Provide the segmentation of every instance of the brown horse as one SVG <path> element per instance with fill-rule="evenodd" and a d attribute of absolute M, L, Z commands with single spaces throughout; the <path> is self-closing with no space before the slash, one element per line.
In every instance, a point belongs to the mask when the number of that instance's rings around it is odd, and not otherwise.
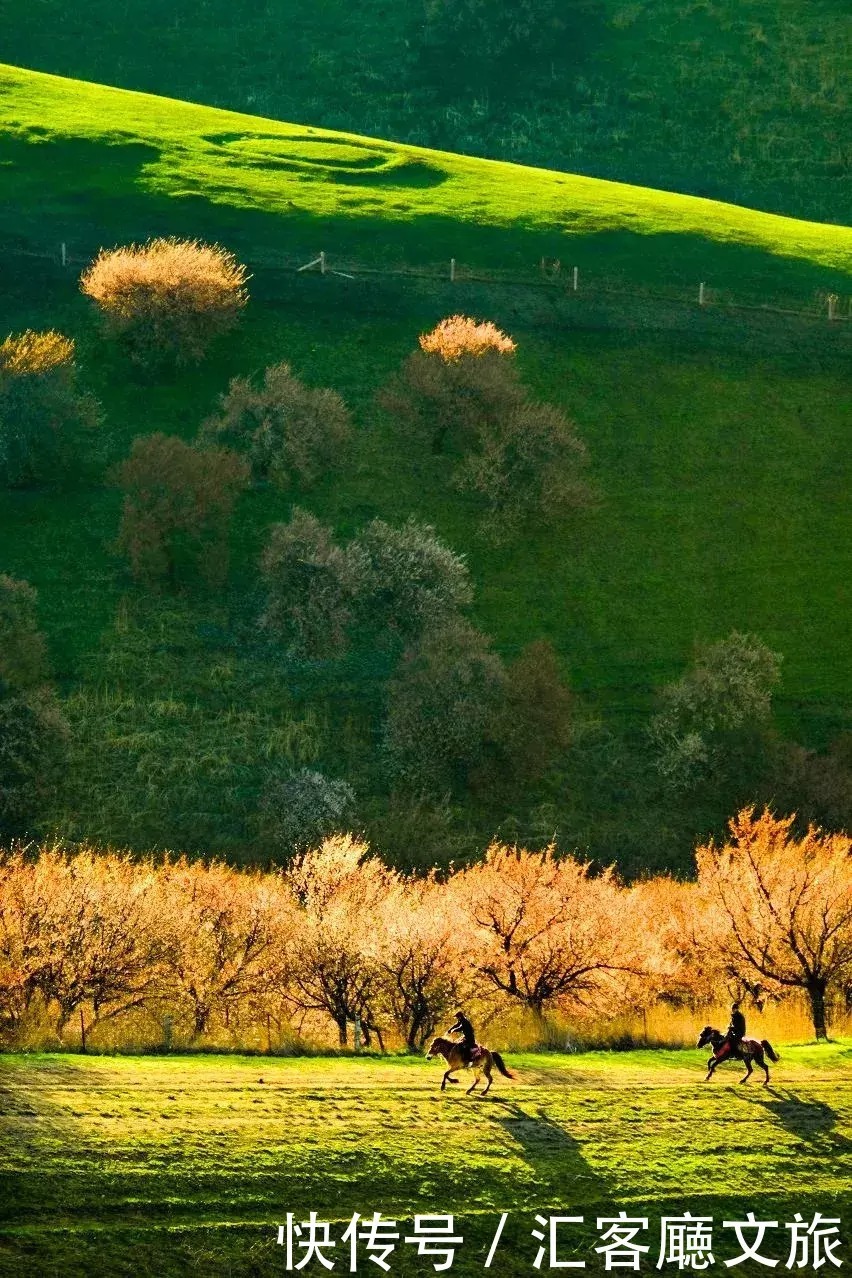
<path fill-rule="evenodd" d="M 704 1081 L 710 1080 L 718 1064 L 727 1059 L 743 1061 L 746 1067 L 746 1073 L 740 1082 L 745 1084 L 752 1072 L 752 1062 L 764 1070 L 765 1076 L 764 1086 L 768 1086 L 770 1079 L 769 1071 L 764 1058 L 764 1053 L 774 1063 L 780 1059 L 772 1047 L 768 1040 L 757 1040 L 753 1038 L 743 1038 L 740 1042 L 738 1048 L 725 1056 L 719 1057 L 717 1053 L 726 1040 L 725 1035 L 712 1027 L 706 1026 L 702 1031 L 697 1044 L 699 1048 L 709 1045 L 713 1046 L 714 1054 L 708 1061 L 708 1072 Z"/>
<path fill-rule="evenodd" d="M 478 1047 L 474 1058 L 470 1063 L 466 1062 L 463 1050 L 463 1044 L 446 1038 L 436 1037 L 430 1045 L 426 1054 L 426 1060 L 440 1055 L 446 1060 L 447 1068 L 442 1079 L 441 1090 L 445 1090 L 447 1082 L 454 1083 L 460 1081 L 451 1075 L 459 1070 L 467 1068 L 474 1070 L 474 1079 L 466 1094 L 472 1094 L 483 1074 L 488 1081 L 480 1096 L 485 1096 L 492 1085 L 492 1066 L 496 1066 L 497 1070 L 505 1077 L 510 1079 L 514 1077 L 507 1069 L 499 1052 L 493 1052 L 484 1047 Z"/>

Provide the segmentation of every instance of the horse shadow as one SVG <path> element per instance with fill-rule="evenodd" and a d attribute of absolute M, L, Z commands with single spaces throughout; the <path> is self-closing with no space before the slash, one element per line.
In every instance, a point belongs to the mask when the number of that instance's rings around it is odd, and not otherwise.
<path fill-rule="evenodd" d="M 852 1152 L 852 1139 L 835 1130 L 839 1115 L 826 1101 L 802 1098 L 787 1090 L 770 1087 L 761 1095 L 736 1093 L 741 1101 L 764 1109 L 786 1130 L 819 1151 L 830 1151 L 835 1154 Z"/>

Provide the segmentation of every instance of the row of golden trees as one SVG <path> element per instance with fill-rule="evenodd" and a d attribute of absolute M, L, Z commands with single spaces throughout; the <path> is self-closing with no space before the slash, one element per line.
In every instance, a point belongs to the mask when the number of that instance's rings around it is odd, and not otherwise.
<path fill-rule="evenodd" d="M 142 1009 L 179 1018 L 193 1037 L 218 1027 L 297 1026 L 300 1018 L 320 1015 L 346 1046 L 350 1024 L 359 1022 L 365 1044 L 421 1046 L 460 1002 L 486 1020 L 515 1005 L 542 1019 L 555 1012 L 597 1020 L 662 1000 L 698 1008 L 734 987 L 758 1001 L 802 989 L 809 999 L 816 1036 L 827 1034 L 827 1010 L 852 984 L 852 842 L 846 835 L 795 834 L 792 821 L 748 810 L 732 821 L 728 842 L 697 849 L 695 882 L 653 877 L 630 886 L 572 857 L 493 844 L 481 861 L 441 876 L 407 877 L 391 869 L 351 835 L 335 836 L 278 871 L 237 871 L 225 865 L 176 859 L 144 860 L 92 850 L 13 849 L 0 861 L 0 1011 L 6 1039 L 12 1043 L 30 1016 L 49 1014 L 60 1039 L 71 1022 L 84 1032 Z"/>

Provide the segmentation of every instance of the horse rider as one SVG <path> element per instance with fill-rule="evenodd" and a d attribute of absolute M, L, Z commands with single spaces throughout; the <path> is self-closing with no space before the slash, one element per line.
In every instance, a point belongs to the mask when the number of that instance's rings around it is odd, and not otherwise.
<path fill-rule="evenodd" d="M 466 1065 L 470 1064 L 474 1056 L 477 1044 L 474 1031 L 471 1023 L 461 1010 L 457 1010 L 455 1014 L 456 1018 L 454 1025 L 449 1029 L 448 1034 L 461 1033 L 463 1037 L 462 1043 L 460 1045 L 464 1055 Z"/>
<path fill-rule="evenodd" d="M 731 1007 L 731 1020 L 723 1042 L 716 1054 L 718 1061 L 729 1056 L 734 1056 L 739 1052 L 742 1041 L 746 1034 L 746 1022 L 738 1002 L 734 1002 Z"/>

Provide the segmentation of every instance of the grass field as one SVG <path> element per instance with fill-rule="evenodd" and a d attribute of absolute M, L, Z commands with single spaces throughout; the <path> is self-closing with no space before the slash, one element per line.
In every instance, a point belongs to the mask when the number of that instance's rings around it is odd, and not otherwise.
<path fill-rule="evenodd" d="M 297 0 L 272 0 L 238 8 L 224 0 L 195 0 L 176 9 L 160 0 L 91 0 L 76 10 L 59 0 L 40 0 L 30 5 L 10 4 L 4 18 L 4 59 L 46 71 L 327 127 L 703 195 L 803 217 L 848 222 L 852 193 L 849 147 L 852 44 L 845 0 L 588 0 L 570 5 L 570 29 L 541 58 L 517 57 L 477 83 L 462 85 L 453 73 L 475 64 L 464 47 L 424 68 L 416 57 L 423 0 L 366 0 L 356 7 L 339 0 L 306 6 Z"/>
<path fill-rule="evenodd" d="M 571 1227 L 562 1256 L 587 1259 L 587 1272 L 598 1272 L 596 1219 L 620 1211 L 649 1218 L 645 1270 L 656 1270 L 660 1216 L 690 1212 L 715 1218 L 717 1263 L 738 1253 L 724 1219 L 742 1220 L 745 1210 L 783 1225 L 796 1212 L 841 1217 L 848 1261 L 849 1185 L 852 1169 L 852 1046 L 848 1042 L 784 1048 L 770 1088 L 737 1086 L 734 1069 L 704 1087 L 701 1053 L 691 1051 L 510 1057 L 515 1081 L 499 1079 L 488 1099 L 467 1099 L 458 1088 L 439 1093 L 440 1066 L 418 1059 L 83 1058 L 63 1056 L 0 1057 L 0 1273 L 13 1276 L 174 1274 L 265 1275 L 284 1271 L 283 1249 L 275 1246 L 276 1228 L 291 1210 L 300 1221 L 313 1209 L 340 1234 L 353 1213 L 379 1212 L 408 1225 L 415 1213 L 452 1212 L 464 1241 L 452 1271 L 479 1273 L 501 1211 L 511 1213 L 494 1271 L 511 1274 L 528 1273 L 538 1244 L 530 1236 L 536 1212 L 585 1216 L 585 1225 Z M 433 1272 L 402 1243 L 391 1260 L 392 1272 Z M 786 1261 L 789 1236 L 781 1229 L 763 1250 Z M 763 1272 L 747 1263 L 734 1272 Z M 348 1253 L 335 1266 L 348 1271 Z"/>
<path fill-rule="evenodd" d="M 6 185 L 0 232 L 54 249 L 60 239 L 77 251 L 94 252 L 103 242 L 142 237 L 156 229 L 220 236 L 254 262 L 262 262 L 264 249 L 310 252 L 319 248 L 373 262 L 446 263 L 452 256 L 469 265 L 494 268 L 536 264 L 543 253 L 567 258 L 580 267 L 647 287 L 708 281 L 716 287 L 750 290 L 767 298 L 819 289 L 847 292 L 852 271 L 852 229 L 794 220 L 687 196 L 438 152 L 216 110 L 0 66 L 0 148 Z"/>

